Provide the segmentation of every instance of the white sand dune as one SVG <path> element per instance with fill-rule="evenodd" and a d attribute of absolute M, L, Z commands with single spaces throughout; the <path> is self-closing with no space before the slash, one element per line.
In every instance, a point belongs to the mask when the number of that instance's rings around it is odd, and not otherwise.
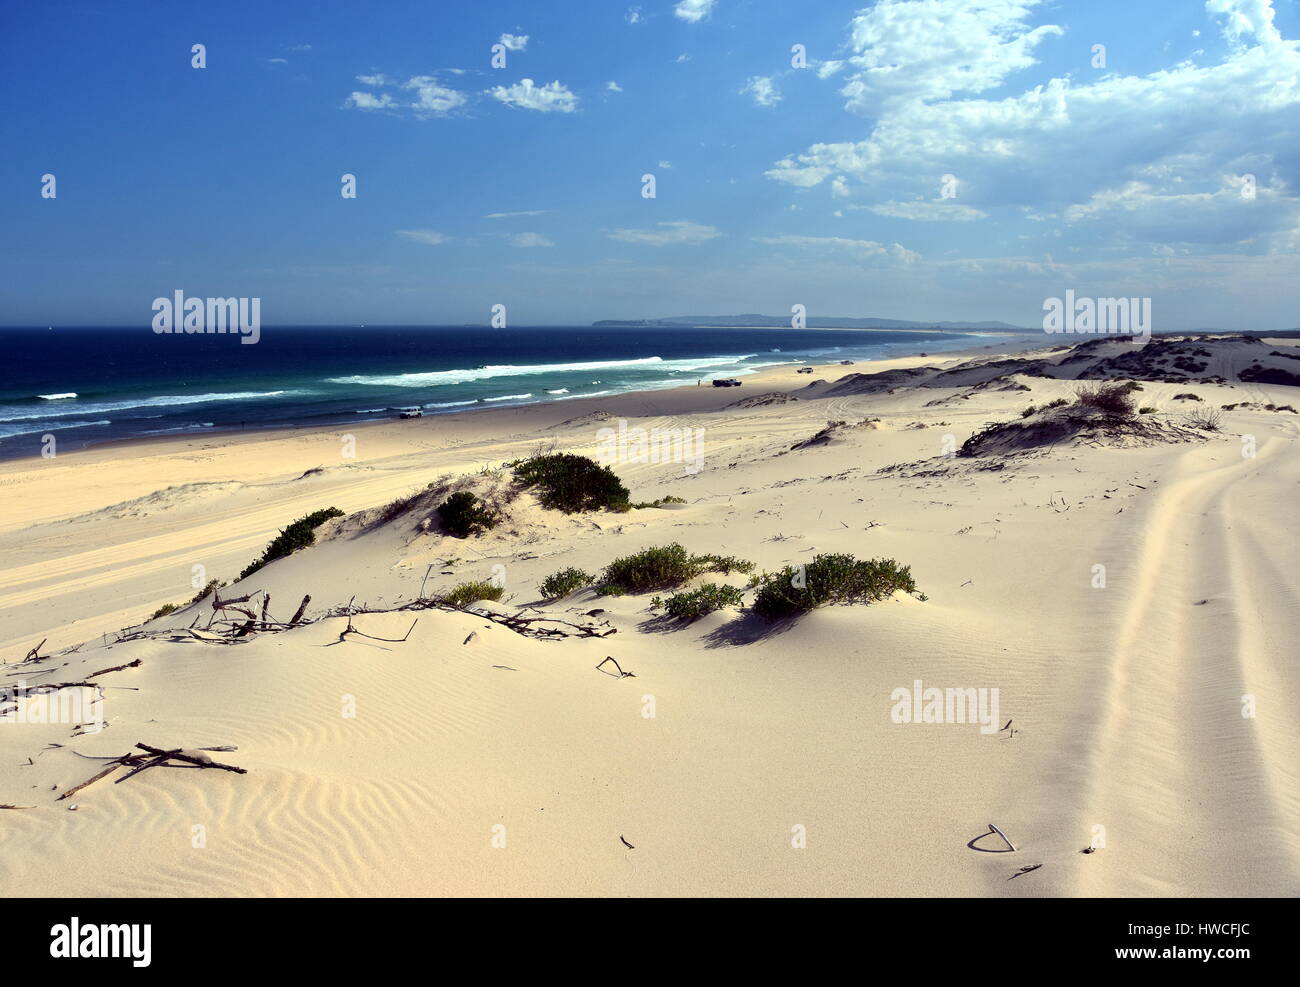
<path fill-rule="evenodd" d="M 357 458 L 341 458 L 340 431 L 192 437 L 91 449 L 49 461 L 0 463 L 6 510 L 0 523 L 0 685 L 72 682 L 137 659 L 140 665 L 100 675 L 106 729 L 77 737 L 71 724 L 0 723 L 0 803 L 33 807 L 0 811 L 0 891 L 7 895 L 1285 895 L 1300 892 L 1300 727 L 1291 708 L 1300 680 L 1292 645 L 1300 618 L 1300 575 L 1293 564 L 1299 427 L 1296 386 L 1241 378 L 1299 366 L 1294 340 L 1169 342 L 1208 350 L 1202 370 L 1168 370 L 1182 354 L 1152 350 L 1150 367 L 1135 369 L 1131 344 L 1107 340 L 1080 354 L 1055 346 L 992 368 L 968 355 L 816 368 L 817 386 L 785 366 L 745 379 L 745 395 L 792 394 L 799 400 L 738 407 L 735 389 L 691 388 L 355 427 Z M 380 524 L 374 512 L 327 523 L 317 545 L 267 567 L 225 593 L 267 592 L 282 621 L 309 592 L 311 618 L 349 602 L 385 610 L 432 591 L 505 572 L 509 611 L 538 602 L 540 580 L 563 566 L 597 572 L 615 557 L 665 542 L 750 559 L 767 572 L 832 551 L 909 563 L 926 601 L 903 595 L 869 606 L 829 607 L 775 627 L 731 609 L 680 627 L 655 616 L 646 596 L 598 597 L 588 589 L 552 607 L 572 617 L 599 607 L 614 636 L 537 641 L 473 612 L 403 611 L 355 616 L 359 630 L 402 644 L 341 635 L 345 616 L 228 645 L 158 637 L 115 644 L 113 632 L 192 596 L 192 567 L 230 581 L 287 522 L 325 506 L 367 512 L 437 481 L 529 454 L 543 442 L 590 455 L 609 417 L 645 428 L 705 428 L 704 470 L 643 463 L 614 466 L 638 500 L 683 496 L 678 508 L 563 516 L 520 496 L 502 528 L 464 541 L 421 526 L 427 506 Z M 1073 393 L 1078 374 L 1119 377 L 1144 374 L 1139 402 L 1173 425 L 1193 406 L 1238 405 L 1195 441 L 1132 445 L 1064 441 L 1000 456 L 944 456 L 985 426 Z M 1000 717 L 1016 729 L 985 734 L 974 724 L 895 724 L 890 693 L 919 681 L 940 688 L 998 688 Z M 238 747 L 212 756 L 249 772 L 156 768 L 117 784 L 124 770 L 61 802 L 59 795 L 137 742 L 164 748 Z M 968 848 L 993 822 L 1016 844 L 1014 854 Z M 210 611 L 201 603 L 148 625 L 182 628 Z M 609 654 L 636 676 L 623 679 L 595 668 Z M 827 441 L 793 449 L 837 421 Z M 21 660 L 44 637 L 43 662 Z"/>

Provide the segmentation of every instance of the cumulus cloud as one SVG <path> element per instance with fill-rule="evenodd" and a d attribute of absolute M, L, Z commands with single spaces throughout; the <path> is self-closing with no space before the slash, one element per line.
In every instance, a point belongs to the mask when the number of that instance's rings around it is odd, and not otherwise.
<path fill-rule="evenodd" d="M 859 12 L 852 20 L 849 45 L 853 53 L 847 60 L 854 71 L 841 92 L 851 111 L 872 115 L 884 107 L 907 101 L 945 99 L 957 93 L 980 93 L 1001 85 L 1009 75 L 1036 64 L 1032 52 L 1047 37 L 1064 33 L 1057 24 L 1028 28 L 1027 19 L 1042 0 L 881 0 L 875 6 Z"/>
<path fill-rule="evenodd" d="M 525 51 L 529 40 L 529 35 L 515 35 L 507 33 L 503 33 L 499 39 L 499 43 L 503 45 L 508 51 Z"/>
<path fill-rule="evenodd" d="M 721 236 L 717 228 L 688 221 L 659 222 L 654 229 L 616 229 L 606 234 L 609 238 L 624 242 L 656 246 L 663 246 L 681 244 L 696 245 Z"/>
<path fill-rule="evenodd" d="M 396 230 L 397 235 L 418 243 L 429 245 L 438 245 L 448 242 L 451 238 L 437 231 L 425 229 Z"/>
<path fill-rule="evenodd" d="M 386 94 L 376 94 L 358 91 L 353 91 L 344 102 L 344 107 L 365 110 L 385 110 L 398 108 L 392 97 Z"/>
<path fill-rule="evenodd" d="M 403 83 L 382 74 L 370 74 L 355 77 L 361 84 L 377 89 L 388 89 L 390 92 L 373 92 L 353 91 L 344 102 L 344 107 L 372 111 L 407 111 L 420 118 L 444 117 L 467 104 L 467 98 L 464 93 L 442 85 L 434 75 L 412 76 Z"/>
<path fill-rule="evenodd" d="M 515 85 L 494 87 L 489 93 L 496 99 L 509 106 L 541 112 L 557 112 L 570 113 L 576 110 L 579 98 L 557 80 L 542 86 L 536 86 L 532 79 L 525 78 Z"/>
<path fill-rule="evenodd" d="M 674 6 L 674 15 L 678 18 L 689 23 L 696 23 L 708 17 L 716 4 L 716 0 L 681 0 Z"/>
<path fill-rule="evenodd" d="M 756 105 L 763 107 L 773 107 L 781 100 L 782 96 L 771 77 L 755 76 L 747 80 L 747 81 L 740 91 L 741 95 L 751 95 Z"/>
<path fill-rule="evenodd" d="M 1223 19 L 1222 29 L 1225 37 L 1238 50 L 1245 47 L 1252 40 L 1260 44 L 1276 44 L 1282 40 L 1280 33 L 1273 23 L 1275 13 L 1271 0 L 1206 0 L 1206 11 Z"/>
<path fill-rule="evenodd" d="M 853 78 L 841 91 L 851 113 L 869 104 L 877 108 L 863 138 L 814 144 L 773 163 L 766 176 L 803 190 L 825 185 L 887 200 L 875 210 L 901 218 L 969 219 L 1005 206 L 1023 216 L 1068 216 L 1067 226 L 1052 233 L 1100 247 L 1127 238 L 1192 242 L 1244 242 L 1257 235 L 1259 249 L 1284 249 L 1294 238 L 1300 159 L 1291 151 L 1300 143 L 1300 43 L 1279 37 L 1268 0 L 1207 0 L 1207 16 L 1225 18 L 1224 31 L 1240 42 L 1212 66 L 1182 62 L 1149 74 L 1043 78 L 995 99 L 978 95 L 991 85 L 1009 86 L 1009 75 L 1025 65 L 1043 32 L 1026 21 L 1037 0 L 886 0 L 855 18 L 850 41 Z M 928 205 L 906 201 L 932 199 L 946 173 L 960 179 L 959 200 Z M 1252 201 L 1232 191 L 1230 176 L 1253 175 L 1260 194 Z M 982 37 L 991 44 L 985 56 L 964 51 L 965 37 Z M 918 30 L 926 13 L 935 15 L 928 31 Z"/>
<path fill-rule="evenodd" d="M 606 83 L 606 91 L 614 93 L 619 93 L 623 91 L 621 86 L 615 81 L 611 80 Z"/>

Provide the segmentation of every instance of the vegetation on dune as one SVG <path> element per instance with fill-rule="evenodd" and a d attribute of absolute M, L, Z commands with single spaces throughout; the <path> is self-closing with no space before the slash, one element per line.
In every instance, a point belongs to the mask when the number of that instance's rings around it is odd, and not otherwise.
<path fill-rule="evenodd" d="M 343 512 L 337 508 L 331 507 L 314 512 L 295 521 L 285 528 L 269 543 L 262 556 L 253 562 L 241 572 L 239 579 L 244 579 L 270 563 L 291 554 L 298 549 L 310 546 L 315 543 L 315 529 L 330 519 L 343 516 Z"/>
<path fill-rule="evenodd" d="M 595 579 L 593 575 L 573 567 L 557 571 L 548 576 L 540 585 L 540 591 L 543 598 L 547 600 L 557 600 L 593 583 Z"/>
<path fill-rule="evenodd" d="M 152 620 L 168 615 L 175 612 L 180 608 L 173 604 L 168 603 L 161 606 L 158 610 L 153 613 L 149 619 Z"/>
<path fill-rule="evenodd" d="M 613 471 L 587 457 L 566 453 L 550 453 L 535 456 L 509 464 L 521 486 L 534 490 L 542 506 L 571 514 L 608 508 L 620 512 L 630 509 L 629 492 Z"/>
<path fill-rule="evenodd" d="M 848 554 L 819 554 L 805 567 L 790 566 L 766 578 L 759 587 L 752 609 L 759 616 L 772 620 L 795 616 L 825 605 L 841 603 L 870 603 L 885 598 L 895 591 L 916 592 L 916 585 L 908 566 L 901 566 L 892 559 L 859 560 Z"/>
<path fill-rule="evenodd" d="M 491 529 L 499 523 L 499 517 L 490 507 L 470 491 L 460 491 L 450 495 L 446 501 L 437 508 L 441 522 L 448 532 L 457 537 L 466 538 L 471 534 Z"/>
<path fill-rule="evenodd" d="M 505 591 L 503 587 L 487 581 L 476 581 L 459 584 L 447 593 L 437 597 L 438 601 L 455 607 L 462 608 L 475 602 L 486 600 L 495 602 L 500 600 Z"/>
<path fill-rule="evenodd" d="M 723 584 L 705 583 L 696 589 L 673 594 L 663 603 L 667 616 L 686 621 L 693 621 L 707 614 L 726 607 L 739 607 L 743 602 L 743 591 L 739 588 Z"/>
<path fill-rule="evenodd" d="M 737 558 L 706 554 L 693 555 L 677 542 L 669 545 L 649 548 L 633 555 L 617 559 L 607 565 L 599 581 L 601 595 L 616 595 L 616 591 L 639 593 L 657 589 L 671 588 L 707 572 L 727 574 L 733 571 L 748 573 L 753 570 L 753 563 Z"/>
<path fill-rule="evenodd" d="M 1130 389 L 1126 384 L 1112 381 L 1082 384 L 1076 390 L 1076 406 L 1117 416 L 1132 416 L 1135 412 L 1135 406 Z"/>

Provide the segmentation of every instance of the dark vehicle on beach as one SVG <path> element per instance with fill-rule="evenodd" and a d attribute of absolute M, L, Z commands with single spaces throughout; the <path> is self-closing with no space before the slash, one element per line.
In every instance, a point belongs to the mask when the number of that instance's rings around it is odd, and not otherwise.
<path fill-rule="evenodd" d="M 806 366 L 798 369 L 796 373 L 803 374 L 810 374 L 814 372 L 814 368 L 810 366 Z"/>
<path fill-rule="evenodd" d="M 712 379 L 712 385 L 716 387 L 722 387 L 741 386 L 742 381 L 732 378 L 727 379 Z"/>

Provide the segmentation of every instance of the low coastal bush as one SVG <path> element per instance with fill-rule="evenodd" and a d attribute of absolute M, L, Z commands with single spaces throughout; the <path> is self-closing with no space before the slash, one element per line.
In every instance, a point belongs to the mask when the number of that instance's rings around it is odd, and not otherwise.
<path fill-rule="evenodd" d="M 916 593 L 916 585 L 908 566 L 901 566 L 892 559 L 859 560 L 848 554 L 819 554 L 805 567 L 789 566 L 767 578 L 759 588 L 752 609 L 759 616 L 772 620 L 795 616 L 824 605 L 840 603 L 871 603 L 884 598 L 898 590 Z"/>
<path fill-rule="evenodd" d="M 724 607 L 739 607 L 743 601 L 742 590 L 736 587 L 711 583 L 705 583 L 696 589 L 677 593 L 669 597 L 664 604 L 667 616 L 686 621 L 692 621 Z"/>
<path fill-rule="evenodd" d="M 1201 430 L 1215 432 L 1220 431 L 1223 415 L 1221 411 L 1204 408 L 1198 408 L 1187 414 L 1184 419 L 1190 427 Z"/>
<path fill-rule="evenodd" d="M 692 555 L 680 544 L 674 543 L 669 545 L 649 548 L 633 555 L 617 559 L 607 565 L 600 579 L 600 595 L 614 595 L 613 590 L 636 593 L 676 586 L 706 572 L 728 574 L 733 571 L 747 573 L 753 570 L 753 563 L 740 559 L 715 555 Z"/>
<path fill-rule="evenodd" d="M 630 509 L 629 492 L 612 470 L 587 457 L 565 453 L 550 453 L 511 463 L 516 478 L 523 486 L 534 490 L 542 506 L 569 514 L 606 508 L 621 512 Z"/>
<path fill-rule="evenodd" d="M 634 509 L 658 508 L 665 504 L 682 503 L 686 503 L 686 499 L 672 495 L 667 495 L 653 501 L 645 502 L 639 502 L 629 505 Z"/>
<path fill-rule="evenodd" d="M 576 568 L 568 568 L 554 572 L 541 582 L 540 591 L 545 600 L 555 600 L 568 595 L 594 582 L 594 576 Z"/>
<path fill-rule="evenodd" d="M 280 532 L 278 536 L 269 543 L 262 556 L 253 562 L 240 573 L 239 580 L 245 578 L 272 562 L 289 555 L 299 549 L 315 544 L 315 529 L 330 519 L 343 516 L 343 512 L 337 508 L 332 507 L 314 512 L 295 521 Z"/>
<path fill-rule="evenodd" d="M 1127 385 L 1116 382 L 1102 382 L 1093 384 L 1081 384 L 1076 391 L 1076 404 L 1085 408 L 1113 415 L 1130 416 L 1134 414 L 1135 405 Z"/>
<path fill-rule="evenodd" d="M 161 606 L 158 610 L 153 613 L 149 619 L 152 620 L 168 615 L 175 612 L 180 608 L 173 604 L 168 603 Z"/>
<path fill-rule="evenodd" d="M 471 534 L 491 529 L 498 524 L 499 518 L 487 505 L 470 491 L 460 491 L 453 494 L 437 509 L 443 526 L 448 532 L 457 537 L 466 538 Z"/>
<path fill-rule="evenodd" d="M 218 579 L 214 578 L 191 599 L 190 604 L 197 603 L 205 599 L 224 584 Z"/>
<path fill-rule="evenodd" d="M 504 592 L 504 587 L 485 581 L 477 581 L 459 584 L 447 593 L 438 597 L 438 601 L 457 607 L 464 607 L 472 603 L 484 600 L 496 602 L 500 600 Z"/>

